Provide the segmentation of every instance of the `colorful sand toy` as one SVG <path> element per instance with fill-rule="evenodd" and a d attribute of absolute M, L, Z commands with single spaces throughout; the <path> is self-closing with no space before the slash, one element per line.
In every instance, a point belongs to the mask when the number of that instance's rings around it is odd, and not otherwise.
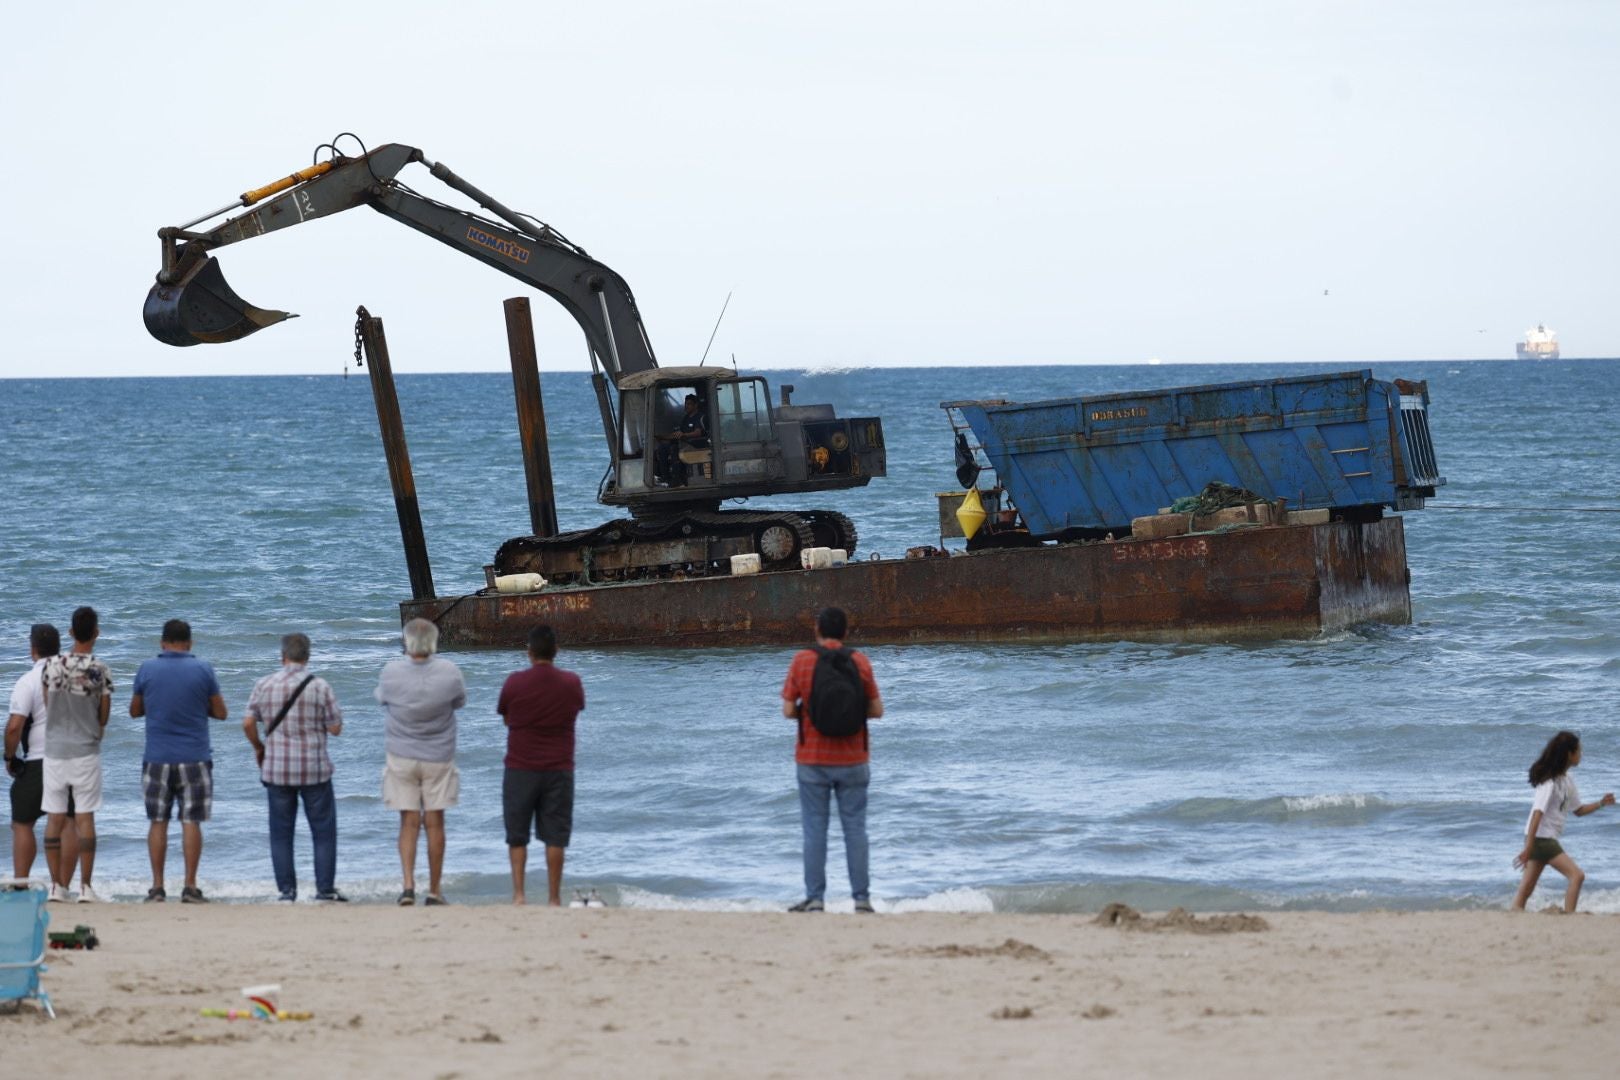
<path fill-rule="evenodd" d="M 93 927 L 80 924 L 75 926 L 72 931 L 49 932 L 49 948 L 56 949 L 95 950 L 99 945 L 99 939 Z"/>

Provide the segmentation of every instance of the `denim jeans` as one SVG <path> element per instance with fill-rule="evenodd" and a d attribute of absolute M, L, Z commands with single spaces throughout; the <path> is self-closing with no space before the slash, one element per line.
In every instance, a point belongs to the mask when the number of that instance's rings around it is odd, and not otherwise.
<path fill-rule="evenodd" d="M 856 901 L 869 899 L 869 851 L 866 824 L 866 814 L 870 774 L 869 765 L 825 766 L 799 764 L 797 768 L 803 832 L 803 862 L 807 899 L 823 900 L 826 889 L 825 869 L 831 798 L 835 795 L 844 838 L 846 860 L 852 895 Z"/>
<path fill-rule="evenodd" d="M 335 891 L 335 876 L 337 837 L 336 809 L 332 781 L 300 786 L 264 784 L 268 797 L 271 858 L 277 889 L 283 896 L 296 895 L 296 877 L 293 852 L 298 803 L 301 796 L 312 838 L 315 879 L 318 894 L 329 894 Z"/>

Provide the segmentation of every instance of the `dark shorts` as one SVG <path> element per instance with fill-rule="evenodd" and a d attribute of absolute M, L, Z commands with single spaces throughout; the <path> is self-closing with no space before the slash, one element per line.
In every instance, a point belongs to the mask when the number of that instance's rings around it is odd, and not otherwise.
<path fill-rule="evenodd" d="M 182 822 L 199 823 L 209 821 L 212 801 L 212 762 L 143 763 L 143 792 L 149 821 L 170 821 L 175 801 L 179 801 L 179 817 Z"/>
<path fill-rule="evenodd" d="M 24 762 L 24 770 L 14 778 L 10 792 L 12 823 L 32 827 L 44 813 L 42 806 L 44 762 L 42 758 Z M 65 817 L 74 818 L 76 814 L 73 792 L 69 791 Z"/>
<path fill-rule="evenodd" d="M 571 835 L 574 788 L 573 771 L 537 771 L 507 768 L 504 773 L 502 790 L 503 814 L 508 847 L 525 847 L 529 844 L 531 823 L 535 834 L 547 847 L 567 848 Z"/>
<path fill-rule="evenodd" d="M 1531 860 L 1539 862 L 1548 863 L 1564 853 L 1560 843 L 1557 839 L 1549 838 L 1536 838 L 1533 842 L 1531 848 Z"/>
<path fill-rule="evenodd" d="M 31 826 L 43 815 L 41 804 L 43 792 L 43 759 L 25 761 L 22 772 L 13 778 L 10 794 L 12 823 Z"/>

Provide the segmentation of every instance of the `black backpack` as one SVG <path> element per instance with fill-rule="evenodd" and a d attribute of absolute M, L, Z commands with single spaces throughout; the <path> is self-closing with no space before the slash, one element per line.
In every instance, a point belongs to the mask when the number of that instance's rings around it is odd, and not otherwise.
<path fill-rule="evenodd" d="M 852 736 L 865 730 L 868 701 L 863 680 L 850 651 L 844 648 L 832 649 L 817 645 L 812 647 L 818 656 L 813 672 L 811 688 L 807 704 L 812 725 L 822 736 L 835 738 Z"/>

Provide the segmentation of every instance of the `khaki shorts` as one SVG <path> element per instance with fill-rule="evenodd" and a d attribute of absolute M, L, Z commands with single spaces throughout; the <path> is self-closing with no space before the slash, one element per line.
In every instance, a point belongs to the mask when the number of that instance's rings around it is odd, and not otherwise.
<path fill-rule="evenodd" d="M 457 804 L 459 793 L 459 773 L 454 762 L 427 762 L 398 756 L 386 753 L 386 762 L 382 777 L 383 802 L 390 809 L 401 811 L 440 811 Z"/>

